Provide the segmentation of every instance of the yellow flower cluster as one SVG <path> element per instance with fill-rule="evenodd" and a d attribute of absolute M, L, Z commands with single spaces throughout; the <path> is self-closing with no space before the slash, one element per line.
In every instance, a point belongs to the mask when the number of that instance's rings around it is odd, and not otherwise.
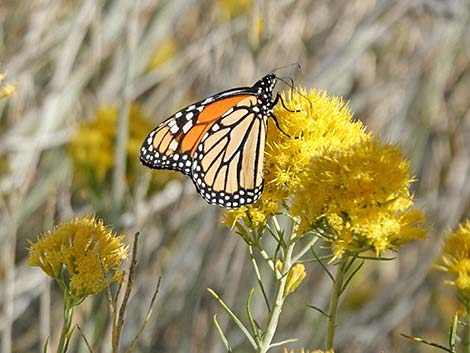
<path fill-rule="evenodd" d="M 305 267 L 303 264 L 297 264 L 290 269 L 287 276 L 286 284 L 284 290 L 284 297 L 294 292 L 302 282 L 306 276 Z M 276 264 L 276 268 L 278 271 L 282 271 L 283 264 L 279 259 Z"/>
<path fill-rule="evenodd" d="M 218 0 L 217 3 L 219 7 L 225 15 L 230 19 L 232 19 L 247 12 L 253 5 L 253 0 Z"/>
<path fill-rule="evenodd" d="M 309 178 L 305 180 L 292 202 L 291 213 L 299 217 L 301 233 L 313 228 L 320 219 L 327 219 L 334 258 L 340 257 L 345 251 L 354 252 L 373 249 L 377 256 L 389 249 L 394 249 L 412 240 L 421 239 L 426 235 L 423 227 L 424 217 L 421 211 L 412 208 L 413 198 L 409 191 L 409 185 L 413 180 L 409 174 L 409 163 L 403 158 L 401 150 L 395 146 L 381 143 L 374 139 L 353 145 L 347 150 L 330 152 L 311 160 Z"/>
<path fill-rule="evenodd" d="M 445 243 L 445 245 L 441 259 L 442 263 L 441 265 L 436 265 L 437 268 L 450 274 L 455 278 L 453 281 L 447 281 L 447 283 L 455 286 L 466 300 L 470 302 L 470 220 L 466 220 L 466 222 L 459 225 L 458 229 L 449 235 Z"/>
<path fill-rule="evenodd" d="M 269 127 L 265 156 L 265 187 L 262 197 L 256 204 L 228 212 L 224 222 L 231 227 L 241 219 L 251 227 L 262 227 L 270 215 L 284 213 L 294 219 L 300 236 L 326 223 L 330 237 L 331 246 L 335 259 L 345 252 L 359 252 L 372 249 L 378 255 L 389 249 L 394 249 L 411 240 L 424 238 L 425 232 L 423 228 L 424 216 L 421 211 L 413 209 L 413 197 L 408 190 L 413 179 L 410 174 L 408 161 L 403 158 L 401 150 L 395 146 L 382 143 L 365 131 L 365 127 L 359 122 L 354 122 L 348 107 L 340 98 L 330 97 L 323 92 L 301 90 L 292 92 L 289 97 L 287 107 L 298 112 L 291 113 L 278 104 L 274 113 L 277 117 L 281 126 L 291 137 L 284 136 L 273 126 Z"/>
<path fill-rule="evenodd" d="M 104 225 L 102 221 L 92 217 L 75 218 L 59 225 L 45 234 L 39 236 L 36 242 L 31 242 L 29 250 L 29 266 L 39 266 L 47 275 L 57 280 L 63 289 L 67 290 L 67 294 L 76 299 L 84 298 L 88 295 L 97 293 L 111 283 L 121 279 L 120 264 L 127 256 L 126 246 L 122 243 L 124 237 L 115 235 L 110 228 Z"/>
<path fill-rule="evenodd" d="M 340 98 L 327 96 L 325 92 L 312 90 L 308 92 L 302 88 L 297 92 L 291 92 L 285 105 L 291 110 L 299 110 L 293 114 L 278 104 L 274 112 L 282 128 L 290 137 L 279 132 L 270 119 L 265 153 L 264 190 L 260 201 L 253 205 L 229 211 L 225 223 L 231 228 L 235 222 L 242 219 L 251 226 L 261 226 L 266 222 L 267 217 L 280 211 L 283 206 L 288 207 L 287 202 L 290 196 L 297 193 L 302 184 L 310 178 L 310 167 L 312 158 L 320 156 L 330 150 L 344 150 L 355 144 L 369 139 L 370 135 L 365 133 L 365 127 L 359 122 L 351 122 L 352 115 L 348 107 Z M 282 99 L 287 100 L 284 94 Z"/>
<path fill-rule="evenodd" d="M 114 154 L 115 142 L 117 131 L 117 123 L 118 111 L 117 107 L 105 106 L 98 109 L 93 120 L 82 125 L 78 130 L 74 138 L 70 143 L 69 150 L 75 165 L 79 179 L 91 180 L 94 182 L 103 182 L 107 174 L 114 165 Z M 127 154 L 129 163 L 128 168 L 128 177 L 132 177 L 133 168 L 138 165 L 140 145 L 147 135 L 153 126 L 141 110 L 139 105 L 132 103 L 129 115 L 129 133 L 127 145 Z"/>

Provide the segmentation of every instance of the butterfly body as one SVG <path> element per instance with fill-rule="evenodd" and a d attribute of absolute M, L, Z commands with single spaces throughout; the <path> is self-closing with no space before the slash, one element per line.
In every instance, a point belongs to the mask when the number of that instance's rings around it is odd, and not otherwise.
<path fill-rule="evenodd" d="M 277 79 L 273 73 L 265 76 L 251 87 L 240 87 L 221 92 L 184 108 L 157 126 L 146 138 L 141 148 L 140 160 L 145 166 L 155 169 L 167 169 L 179 171 L 191 177 L 197 190 L 208 203 L 217 204 L 225 208 L 236 208 L 253 203 L 260 197 L 263 187 L 263 161 L 268 117 L 273 116 L 272 111 L 277 102 L 278 97 L 273 100 L 272 93 Z"/>

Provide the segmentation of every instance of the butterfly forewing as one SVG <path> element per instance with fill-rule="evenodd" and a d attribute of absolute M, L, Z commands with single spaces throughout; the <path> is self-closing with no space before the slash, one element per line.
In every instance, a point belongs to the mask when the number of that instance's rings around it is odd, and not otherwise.
<path fill-rule="evenodd" d="M 183 148 L 187 142 L 186 134 L 192 129 L 197 122 L 199 114 L 202 110 L 201 106 L 192 105 L 180 111 L 162 123 L 152 130 L 142 145 L 140 159 L 144 165 L 154 169 L 167 169 L 179 171 L 187 175 L 191 175 L 191 151 Z"/>

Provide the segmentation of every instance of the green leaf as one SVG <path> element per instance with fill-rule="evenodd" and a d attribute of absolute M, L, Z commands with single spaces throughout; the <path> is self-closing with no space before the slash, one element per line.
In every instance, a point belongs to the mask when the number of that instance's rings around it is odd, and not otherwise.
<path fill-rule="evenodd" d="M 449 346 L 452 351 L 455 351 L 456 347 L 457 335 L 457 329 L 459 320 L 458 319 L 458 314 L 457 312 L 454 316 L 454 319 L 450 328 L 449 335 Z"/>
<path fill-rule="evenodd" d="M 260 343 L 258 332 L 258 328 L 253 317 L 253 315 L 251 311 L 251 302 L 254 291 L 253 287 L 249 293 L 246 303 L 246 311 L 248 319 L 249 320 L 253 335 L 258 344 Z"/>
<path fill-rule="evenodd" d="M 273 343 L 270 345 L 270 349 L 271 348 L 283 345 L 290 343 L 296 342 L 299 340 L 296 338 L 292 338 L 294 339 L 287 339 L 279 342 Z"/>
<path fill-rule="evenodd" d="M 412 340 L 416 342 L 425 344 L 442 350 L 451 353 L 455 353 L 455 351 L 450 349 L 449 348 L 434 342 L 429 341 L 419 337 L 411 336 L 401 333 L 400 335 L 408 339 Z"/>
<path fill-rule="evenodd" d="M 257 344 L 254 338 L 253 338 L 248 330 L 243 324 L 240 320 L 221 299 L 216 292 L 209 288 L 207 289 L 209 293 L 215 298 L 236 324 L 247 338 L 252 346 L 256 349 L 257 348 Z"/>
<path fill-rule="evenodd" d="M 232 353 L 232 349 L 222 329 L 217 320 L 217 316 L 216 313 L 213 317 L 213 321 L 225 347 L 228 353 Z"/>
<path fill-rule="evenodd" d="M 307 304 L 308 307 L 315 310 L 319 312 L 327 318 L 329 318 L 329 315 L 324 311 L 318 307 L 316 306 Z"/>

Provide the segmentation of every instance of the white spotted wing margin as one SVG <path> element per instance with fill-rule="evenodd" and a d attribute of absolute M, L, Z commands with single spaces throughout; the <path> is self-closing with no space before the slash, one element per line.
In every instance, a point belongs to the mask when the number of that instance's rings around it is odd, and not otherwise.
<path fill-rule="evenodd" d="M 191 176 L 191 157 L 189 153 L 181 150 L 181 142 L 183 135 L 193 127 L 197 123 L 198 116 L 205 106 L 200 103 L 186 107 L 160 124 L 153 130 L 152 130 L 144 141 L 140 150 L 140 159 L 142 164 L 153 169 L 165 169 L 179 171 L 186 175 Z"/>

